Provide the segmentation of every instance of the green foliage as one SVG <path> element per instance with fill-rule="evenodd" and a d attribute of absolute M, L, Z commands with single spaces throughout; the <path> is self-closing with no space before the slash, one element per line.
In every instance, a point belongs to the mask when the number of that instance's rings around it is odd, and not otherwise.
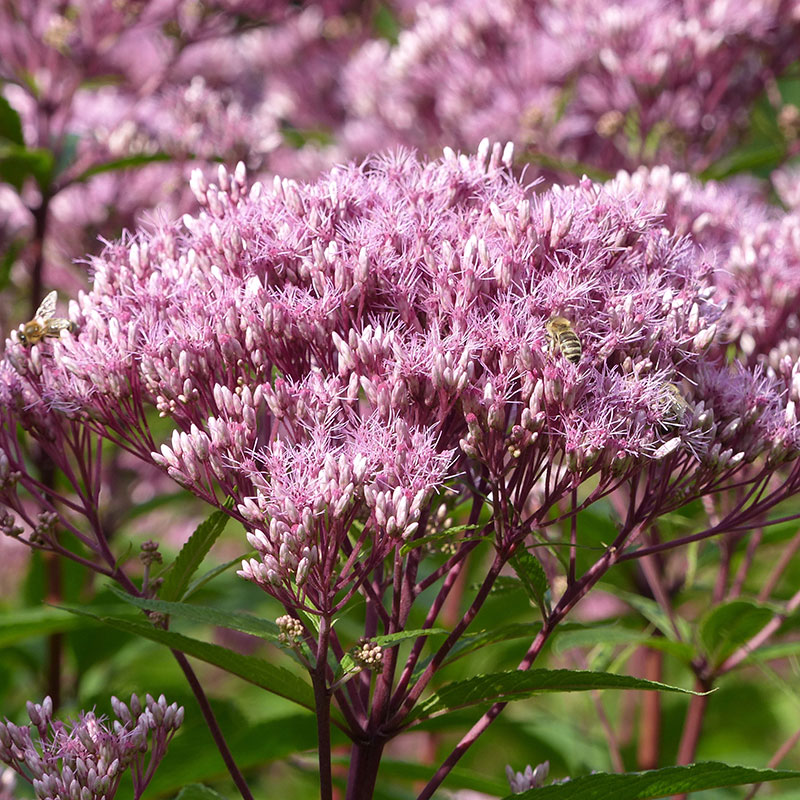
<path fill-rule="evenodd" d="M 260 637 L 269 641 L 277 642 L 279 634 L 278 626 L 273 621 L 261 619 L 248 613 L 226 611 L 222 609 L 185 603 L 169 602 L 132 596 L 112 585 L 111 589 L 118 597 L 139 608 L 185 619 L 198 623 L 222 627 Z"/>
<path fill-rule="evenodd" d="M 109 626 L 165 645 L 170 648 L 181 652 L 218 667 L 249 682 L 311 710 L 314 708 L 313 692 L 308 684 L 288 670 L 256 657 L 243 655 L 227 648 L 195 639 L 176 633 L 125 619 L 89 614 L 88 615 Z M 73 613 L 80 615 L 89 613 L 79 609 L 68 609 Z"/>
<path fill-rule="evenodd" d="M 685 766 L 671 767 L 644 772 L 609 775 L 601 774 L 582 776 L 561 785 L 543 787 L 508 796 L 507 800 L 559 800 L 648 800 L 677 794 L 758 782 L 767 782 L 790 779 L 800 779 L 800 772 L 761 770 L 710 762 Z"/>
<path fill-rule="evenodd" d="M 409 717 L 410 720 L 422 719 L 456 709 L 501 701 L 506 702 L 527 698 L 540 692 L 569 692 L 610 689 L 658 690 L 694 694 L 690 690 L 628 676 L 601 672 L 570 670 L 545 670 L 538 669 L 525 672 L 513 671 L 482 675 L 449 684 L 439 689 L 434 695 L 419 703 Z"/>
<path fill-rule="evenodd" d="M 226 800 L 223 796 L 206 786 L 199 784 L 191 784 L 184 787 L 177 796 L 176 800 Z"/>
<path fill-rule="evenodd" d="M 718 666 L 735 651 L 755 636 L 774 615 L 774 610 L 762 605 L 749 601 L 740 599 L 719 605 L 711 609 L 702 619 L 699 624 L 699 640 L 709 660 L 713 665 Z"/>
<path fill-rule="evenodd" d="M 539 560 L 529 552 L 520 548 L 511 557 L 510 562 L 521 581 L 532 603 L 536 605 L 545 619 L 549 613 L 549 609 L 546 597 L 549 587 L 547 576 Z"/>
<path fill-rule="evenodd" d="M 24 141 L 21 121 L 19 115 L 6 98 L 0 95 L 0 142 L 22 146 L 24 146 Z"/>
<path fill-rule="evenodd" d="M 189 586 L 192 577 L 216 541 L 222 533 L 228 521 L 229 517 L 223 510 L 215 510 L 205 521 L 200 524 L 184 545 L 167 573 L 160 591 L 161 598 L 166 601 L 174 601 L 182 599 Z"/>
<path fill-rule="evenodd" d="M 159 152 L 148 154 L 139 154 L 112 160 L 94 165 L 81 172 L 75 179 L 78 182 L 85 182 L 96 175 L 100 174 L 128 169 L 139 168 L 152 164 L 166 162 L 173 159 L 168 153 Z"/>

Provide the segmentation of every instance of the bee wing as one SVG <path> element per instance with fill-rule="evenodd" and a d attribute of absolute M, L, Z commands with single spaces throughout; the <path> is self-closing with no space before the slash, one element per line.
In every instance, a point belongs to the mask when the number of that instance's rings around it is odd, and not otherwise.
<path fill-rule="evenodd" d="M 52 318 L 55 313 L 57 298 L 57 292 L 54 290 L 49 293 L 42 301 L 37 310 L 35 317 L 44 320 Z"/>
<path fill-rule="evenodd" d="M 70 320 L 61 318 L 51 318 L 45 322 L 45 335 L 50 336 L 58 336 L 61 330 L 73 330 L 73 324 Z"/>

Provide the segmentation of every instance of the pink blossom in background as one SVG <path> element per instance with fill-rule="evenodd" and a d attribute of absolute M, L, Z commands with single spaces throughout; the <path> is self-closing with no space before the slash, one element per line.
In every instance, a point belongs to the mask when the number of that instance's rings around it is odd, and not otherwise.
<path fill-rule="evenodd" d="M 22 197 L 34 214 L 43 207 L 48 219 L 44 244 L 46 280 L 33 279 L 36 293 L 45 284 L 74 293 L 84 278 L 62 268 L 89 252 L 98 251 L 97 236 L 114 237 L 156 210 L 173 218 L 195 202 L 185 190 L 191 168 L 216 169 L 215 162 L 244 160 L 254 174 L 272 173 L 271 158 L 278 153 L 280 169 L 309 174 L 329 165 L 337 152 L 328 145 L 329 130 L 343 116 L 336 86 L 342 62 L 365 34 L 362 20 L 343 3 L 322 3 L 296 9 L 285 4 L 241 3 L 202 7 L 184 0 L 130 3 L 15 4 L 7 0 L 0 5 L 0 78 L 4 83 L 2 92 L 22 118 L 26 146 L 51 150 L 62 165 L 50 189 L 52 200 L 44 201 L 33 185 L 27 185 Z M 320 135 L 306 148 L 287 143 L 282 131 L 286 128 Z M 34 255 L 24 250 L 14 272 L 15 281 L 24 286 Z M 131 169 L 103 171 L 103 164 L 132 159 Z M 168 158 L 147 164 L 147 159 Z"/>
<path fill-rule="evenodd" d="M 415 6 L 415 17 L 394 46 L 380 40 L 367 42 L 347 66 L 344 80 L 349 116 L 342 136 L 353 154 L 392 143 L 411 145 L 433 153 L 443 144 L 473 148 L 487 132 L 513 140 L 519 147 L 518 157 L 582 163 L 609 170 L 661 163 L 698 172 L 735 147 L 747 125 L 752 102 L 789 63 L 800 57 L 800 6 L 797 1 L 700 3 L 648 0 L 525 3 L 511 0 L 488 4 L 470 0 L 452 3 L 421 3 Z"/>

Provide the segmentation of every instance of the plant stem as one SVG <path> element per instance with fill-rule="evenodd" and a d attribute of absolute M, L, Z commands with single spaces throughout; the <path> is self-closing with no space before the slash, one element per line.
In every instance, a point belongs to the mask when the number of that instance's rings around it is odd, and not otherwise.
<path fill-rule="evenodd" d="M 351 752 L 350 770 L 348 775 L 346 800 L 366 800 L 373 797 L 381 757 L 386 740 L 375 735 L 368 741 L 354 743 Z"/>
<path fill-rule="evenodd" d="M 248 787 L 244 777 L 235 762 L 222 733 L 213 711 L 195 673 L 184 654 L 176 650 L 171 651 L 181 668 L 196 698 L 211 734 L 229 773 L 238 789 L 243 800 L 254 800 L 253 796 Z"/>
<path fill-rule="evenodd" d="M 466 735 L 462 738 L 418 796 L 417 800 L 430 800 L 445 778 L 464 754 L 497 717 L 507 704 L 507 701 L 495 703 L 475 724 Z M 543 647 L 552 629 L 545 626 L 537 635 L 523 660 L 518 668 L 522 671 L 527 670 Z"/>
<path fill-rule="evenodd" d="M 707 707 L 709 698 L 708 694 L 698 694 L 691 697 L 678 753 L 677 764 L 682 765 L 687 765 L 693 762 L 696 756 L 697 747 L 702 729 L 704 717 Z M 713 679 L 697 677 L 694 687 L 695 691 L 706 693 L 713 688 Z M 674 800 L 685 800 L 687 793 L 676 796 Z"/>
<path fill-rule="evenodd" d="M 185 655 L 179 651 L 171 649 L 173 655 L 183 672 L 196 699 L 211 734 L 229 773 L 244 800 L 254 800 L 253 796 L 248 787 L 243 775 L 237 765 L 229 748 L 206 695 L 194 671 Z M 112 576 L 128 593 L 141 598 L 142 594 L 124 571 L 115 564 L 113 556 L 107 542 L 103 536 L 98 535 L 98 543 L 104 557 L 110 565 L 113 571 Z"/>
<path fill-rule="evenodd" d="M 329 619 L 323 614 L 320 618 L 320 623 L 315 667 L 311 674 L 312 683 L 314 692 L 318 739 L 318 753 L 320 784 L 320 800 L 332 800 L 331 742 L 330 735 L 330 704 L 331 700 L 326 681 L 328 646 L 330 631 Z"/>
<path fill-rule="evenodd" d="M 47 684 L 47 693 L 51 697 L 54 709 L 58 709 L 61 704 L 63 640 L 63 634 L 59 632 L 51 634 L 48 638 L 47 657 L 48 661 Z M 46 603 L 57 607 L 63 602 L 62 581 L 62 570 L 60 561 L 57 555 L 53 553 L 44 553 L 43 557 L 46 576 Z"/>
<path fill-rule="evenodd" d="M 661 698 L 659 692 L 644 692 L 642 700 L 640 730 L 637 752 L 637 761 L 639 769 L 656 769 L 659 762 L 661 720 Z M 658 682 L 662 681 L 663 653 L 657 650 L 643 647 L 644 677 L 649 680 Z"/>

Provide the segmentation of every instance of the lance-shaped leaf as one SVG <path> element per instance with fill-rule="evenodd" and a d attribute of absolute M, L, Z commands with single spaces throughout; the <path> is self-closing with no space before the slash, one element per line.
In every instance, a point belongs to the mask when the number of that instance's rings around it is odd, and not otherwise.
<path fill-rule="evenodd" d="M 505 800 L 583 800 L 646 800 L 711 789 L 795 778 L 800 778 L 800 772 L 790 771 L 761 770 L 715 762 L 704 762 L 687 766 L 677 766 L 642 772 L 615 774 L 601 773 L 579 777 L 564 783 L 534 789 L 508 796 Z"/>
<path fill-rule="evenodd" d="M 182 599 L 192 577 L 217 539 L 224 529 L 229 517 L 224 511 L 216 510 L 204 521 L 199 525 L 184 545 L 167 573 L 160 591 L 160 597 L 166 601 L 174 601 Z"/>
<path fill-rule="evenodd" d="M 279 628 L 274 622 L 257 617 L 248 613 L 229 611 L 211 607 L 179 602 L 168 602 L 161 600 L 134 597 L 113 585 L 109 587 L 118 597 L 143 610 L 153 611 L 191 621 L 230 629 L 256 636 L 275 642 L 279 642 Z"/>
<path fill-rule="evenodd" d="M 418 704 L 409 716 L 408 721 L 421 720 L 470 706 L 524 699 L 541 692 L 547 693 L 613 689 L 657 690 L 693 694 L 698 694 L 693 691 L 669 685 L 629 676 L 603 672 L 572 670 L 541 670 L 509 671 L 477 676 L 445 685 L 435 693 Z"/>
<path fill-rule="evenodd" d="M 216 666 L 275 694 L 283 697 L 311 710 L 315 708 L 314 696 L 311 686 L 290 671 L 257 657 L 243 655 L 227 648 L 198 640 L 144 623 L 111 617 L 94 617 L 101 622 L 115 628 L 162 644 L 205 662 Z M 66 609 L 76 614 L 95 616 L 79 609 Z M 334 724 L 340 723 L 335 708 L 332 712 Z"/>

